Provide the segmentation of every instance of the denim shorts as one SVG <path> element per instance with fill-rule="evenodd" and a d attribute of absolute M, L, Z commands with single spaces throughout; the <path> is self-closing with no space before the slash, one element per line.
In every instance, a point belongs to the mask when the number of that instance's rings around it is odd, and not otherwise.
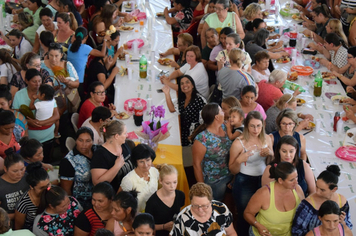
<path fill-rule="evenodd" d="M 232 175 L 228 175 L 226 176 L 214 181 L 208 181 L 208 179 L 206 178 L 204 178 L 204 183 L 208 184 L 212 189 L 213 193 L 213 199 L 218 201 L 222 201 L 224 198 L 226 189 L 226 185 L 231 181 L 232 177 Z"/>

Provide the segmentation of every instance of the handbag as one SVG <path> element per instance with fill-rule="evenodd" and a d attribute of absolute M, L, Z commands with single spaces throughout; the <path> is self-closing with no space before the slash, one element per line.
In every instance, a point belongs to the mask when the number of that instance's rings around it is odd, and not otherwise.
<path fill-rule="evenodd" d="M 65 92 L 67 98 L 70 103 L 68 109 L 71 112 L 77 112 L 78 109 L 81 102 L 81 99 L 77 88 L 69 89 L 71 88 L 66 87 Z"/>
<path fill-rule="evenodd" d="M 60 83 L 59 79 L 55 76 L 48 76 L 50 77 L 57 81 L 58 86 L 54 86 L 55 91 L 54 98 L 56 100 L 57 108 L 59 112 L 60 116 L 64 113 L 67 109 L 66 95 L 65 90 L 61 84 Z"/>

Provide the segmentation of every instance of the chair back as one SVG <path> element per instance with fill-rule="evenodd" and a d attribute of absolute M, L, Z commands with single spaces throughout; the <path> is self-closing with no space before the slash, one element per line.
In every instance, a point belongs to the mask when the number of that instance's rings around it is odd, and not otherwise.
<path fill-rule="evenodd" d="M 69 150 L 68 151 L 74 150 L 72 149 L 74 148 L 76 143 L 75 144 L 75 140 L 71 137 L 67 137 L 65 145 L 67 146 L 65 147 Z"/>
<path fill-rule="evenodd" d="M 73 113 L 72 117 L 71 118 L 71 122 L 73 126 L 75 132 L 77 132 L 78 128 L 77 126 L 79 117 L 79 114 L 77 113 Z"/>

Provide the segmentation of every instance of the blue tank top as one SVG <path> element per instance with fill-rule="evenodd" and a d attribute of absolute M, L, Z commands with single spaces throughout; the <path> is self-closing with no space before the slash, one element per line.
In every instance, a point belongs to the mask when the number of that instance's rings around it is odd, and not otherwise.
<path fill-rule="evenodd" d="M 275 151 L 277 144 L 281 137 L 278 131 L 274 131 L 270 134 L 272 134 L 274 138 L 273 149 L 273 151 Z M 300 158 L 300 154 L 301 144 L 300 137 L 298 132 L 294 132 L 293 135 L 293 136 L 297 141 L 299 145 L 299 151 L 298 155 Z"/>

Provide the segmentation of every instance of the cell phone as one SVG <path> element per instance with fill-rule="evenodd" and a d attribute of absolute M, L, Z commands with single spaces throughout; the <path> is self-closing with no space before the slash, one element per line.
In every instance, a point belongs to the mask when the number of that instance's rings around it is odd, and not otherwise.
<path fill-rule="evenodd" d="M 155 90 L 158 92 L 156 93 L 163 93 L 163 91 L 164 90 L 160 89 Z"/>
<path fill-rule="evenodd" d="M 126 9 L 125 12 L 132 12 L 132 10 L 130 9 Z"/>
<path fill-rule="evenodd" d="M 307 48 L 304 48 L 302 51 L 302 54 L 306 54 L 315 55 L 318 53 L 316 52 L 318 51 Z"/>

